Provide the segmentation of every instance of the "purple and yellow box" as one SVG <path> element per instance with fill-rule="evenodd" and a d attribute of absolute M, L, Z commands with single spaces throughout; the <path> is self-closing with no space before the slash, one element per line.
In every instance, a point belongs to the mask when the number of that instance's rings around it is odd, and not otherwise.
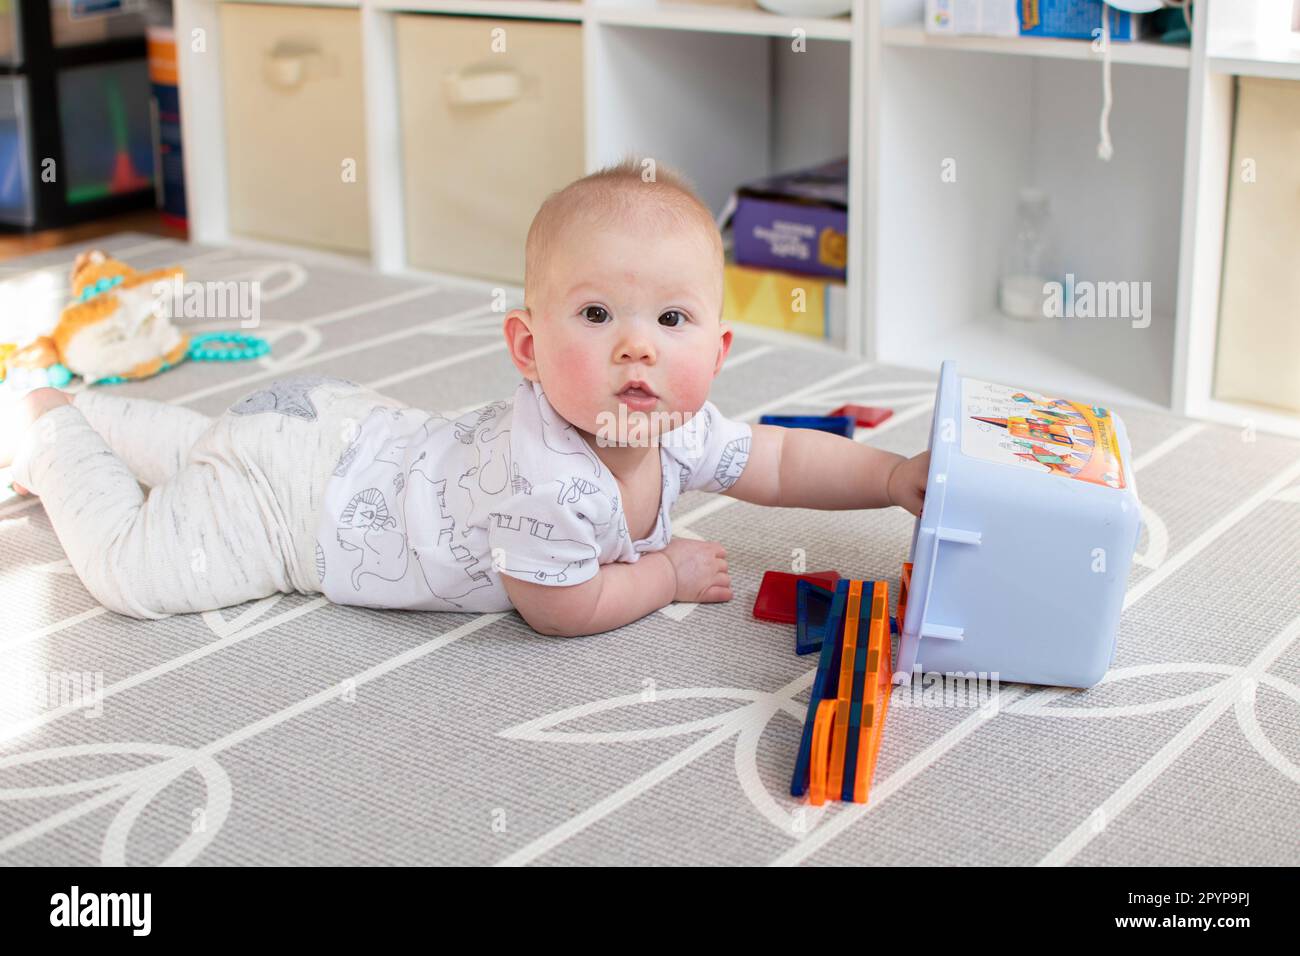
<path fill-rule="evenodd" d="M 846 274 L 847 248 L 847 190 L 848 160 L 841 159 L 811 168 L 790 172 L 743 184 L 736 192 L 736 207 L 732 221 L 735 262 L 742 265 L 844 279 Z"/>

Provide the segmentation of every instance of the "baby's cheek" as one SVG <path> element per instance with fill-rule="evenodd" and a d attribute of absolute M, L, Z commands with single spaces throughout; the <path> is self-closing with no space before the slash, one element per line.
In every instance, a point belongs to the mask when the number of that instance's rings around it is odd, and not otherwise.
<path fill-rule="evenodd" d="M 680 408 L 694 410 L 699 409 L 708 398 L 712 382 L 711 365 L 702 365 L 698 363 L 682 363 L 674 368 L 669 375 L 671 393 Z"/>
<path fill-rule="evenodd" d="M 590 421 L 603 407 L 602 398 L 608 390 L 598 362 L 585 347 L 573 345 L 559 345 L 553 349 L 546 370 L 546 379 L 543 383 L 550 403 L 568 420 L 589 430 L 593 427 Z"/>
<path fill-rule="evenodd" d="M 602 383 L 597 362 L 588 349 L 581 346 L 569 345 L 557 349 L 556 361 L 551 371 L 563 385 L 564 390 L 571 394 L 586 394 Z"/>

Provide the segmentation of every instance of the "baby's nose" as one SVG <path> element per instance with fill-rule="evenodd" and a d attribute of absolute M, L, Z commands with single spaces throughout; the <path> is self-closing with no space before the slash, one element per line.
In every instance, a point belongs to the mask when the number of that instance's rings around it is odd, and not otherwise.
<path fill-rule="evenodd" d="M 643 361 L 654 361 L 655 351 L 652 343 L 646 337 L 636 336 L 625 340 L 620 344 L 619 353 L 620 360 Z"/>

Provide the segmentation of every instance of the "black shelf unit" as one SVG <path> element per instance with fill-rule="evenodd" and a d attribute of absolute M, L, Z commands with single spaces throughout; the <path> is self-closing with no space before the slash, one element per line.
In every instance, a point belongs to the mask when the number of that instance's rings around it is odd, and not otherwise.
<path fill-rule="evenodd" d="M 61 120 L 59 76 L 71 69 L 137 61 L 145 68 L 148 41 L 143 35 L 65 46 L 54 45 L 50 0 L 15 0 L 20 6 L 21 63 L 11 66 L 0 65 L 0 78 L 14 76 L 25 78 L 29 137 L 27 173 L 32 197 L 32 221 L 28 223 L 0 223 L 3 232 L 25 232 L 70 225 L 157 206 L 157 197 L 152 166 L 150 183 L 136 190 L 75 202 L 69 202 L 67 149 Z M 43 161 L 51 158 L 55 160 L 56 180 L 48 183 L 42 177 Z"/>

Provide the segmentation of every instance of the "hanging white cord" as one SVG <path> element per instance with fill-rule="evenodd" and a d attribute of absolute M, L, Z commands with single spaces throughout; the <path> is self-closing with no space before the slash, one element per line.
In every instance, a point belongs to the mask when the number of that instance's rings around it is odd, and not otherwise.
<path fill-rule="evenodd" d="M 1109 122 L 1113 101 L 1111 66 L 1110 9 L 1104 1 L 1101 5 L 1102 19 L 1101 33 L 1103 76 L 1103 102 L 1099 122 L 1100 138 L 1097 149 L 1099 160 L 1111 161 L 1114 151 L 1110 133 Z M 1165 5 L 1179 9 L 1187 23 L 1189 34 L 1194 35 L 1192 11 L 1192 0 L 1163 0 Z"/>
<path fill-rule="evenodd" d="M 1101 5 L 1102 17 L 1101 35 L 1103 60 L 1103 103 L 1099 122 L 1100 136 L 1097 152 L 1099 159 L 1110 162 L 1114 152 L 1109 125 L 1109 119 L 1113 101 L 1111 70 L 1111 60 L 1109 16 L 1109 7 L 1103 2 Z"/>

